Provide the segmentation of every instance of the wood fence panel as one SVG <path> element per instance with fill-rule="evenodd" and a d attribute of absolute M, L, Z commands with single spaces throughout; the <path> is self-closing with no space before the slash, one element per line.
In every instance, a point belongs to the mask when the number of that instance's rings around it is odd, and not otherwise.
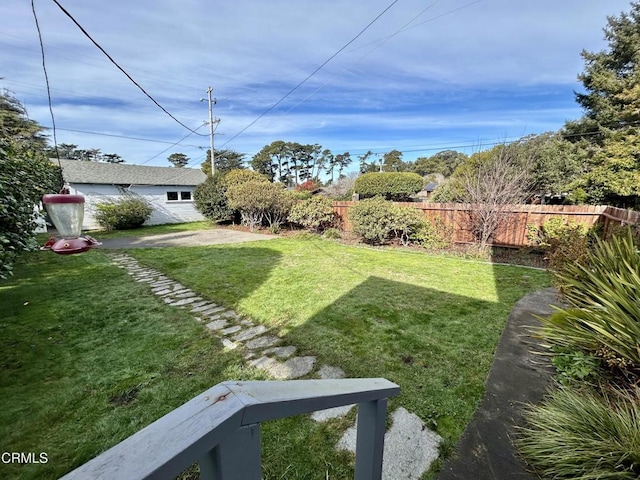
<path fill-rule="evenodd" d="M 494 235 L 492 241 L 493 245 L 519 247 L 528 245 L 527 226 L 531 225 L 539 228 L 548 220 L 552 218 L 559 218 L 566 222 L 580 223 L 589 227 L 602 222 L 605 233 L 615 225 L 640 224 L 640 212 L 605 206 L 581 205 L 511 205 L 505 211 L 505 216 L 502 223 Z M 438 219 L 446 226 L 453 229 L 452 242 L 457 243 L 474 243 L 475 240 L 470 230 L 470 217 L 473 210 L 473 205 L 456 203 L 425 203 L 399 202 L 396 204 L 419 209 L 429 221 L 434 222 Z M 356 202 L 348 201 L 334 202 L 334 210 L 341 221 L 344 231 L 352 231 L 352 226 L 348 219 L 348 211 Z"/>

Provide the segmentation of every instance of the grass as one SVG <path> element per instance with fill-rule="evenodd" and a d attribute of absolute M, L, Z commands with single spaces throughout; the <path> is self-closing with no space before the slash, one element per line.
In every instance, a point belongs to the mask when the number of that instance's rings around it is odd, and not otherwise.
<path fill-rule="evenodd" d="M 299 349 L 298 354 L 318 356 L 318 363 L 341 367 L 350 377 L 385 377 L 401 385 L 402 394 L 390 402 L 390 410 L 404 405 L 444 438 L 443 456 L 449 455 L 479 401 L 495 348 L 510 308 L 525 294 L 551 284 L 546 272 L 408 252 L 351 247 L 324 240 L 277 239 L 265 242 L 185 248 L 137 249 L 128 252 L 203 295 L 273 328 Z M 46 451 L 51 459 L 46 465 L 0 466 L 2 477 L 54 478 L 85 461 L 214 384 L 224 380 L 260 378 L 260 373 L 243 366 L 240 352 L 226 352 L 185 311 L 167 306 L 107 260 L 103 252 L 93 251 L 83 255 L 59 257 L 44 251 L 28 256 L 17 266 L 15 279 L 0 284 L 0 300 L 3 306 L 0 394 L 5 405 L 0 414 L 3 451 Z M 347 478 L 353 474 L 349 455 L 332 448 L 354 415 L 319 426 L 305 417 L 266 423 L 263 428 L 263 474 L 267 479 Z"/>

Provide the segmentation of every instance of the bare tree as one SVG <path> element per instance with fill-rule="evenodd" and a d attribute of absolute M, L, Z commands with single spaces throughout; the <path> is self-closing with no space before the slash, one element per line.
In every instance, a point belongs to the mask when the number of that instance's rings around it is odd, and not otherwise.
<path fill-rule="evenodd" d="M 463 201 L 471 204 L 469 223 L 470 229 L 478 242 L 481 250 L 486 250 L 501 223 L 506 221 L 510 205 L 524 203 L 530 197 L 532 189 L 532 159 L 514 146 L 508 145 L 499 145 L 488 151 L 474 155 L 475 159 L 461 173 L 460 181 Z"/>

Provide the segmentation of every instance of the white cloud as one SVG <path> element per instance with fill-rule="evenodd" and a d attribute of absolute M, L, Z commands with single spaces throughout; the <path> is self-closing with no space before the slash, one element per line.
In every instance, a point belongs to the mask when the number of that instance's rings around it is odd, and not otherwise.
<path fill-rule="evenodd" d="M 403 26 L 429 5 L 417 0 L 405 0 L 396 4 L 345 50 L 280 105 L 227 146 L 250 154 L 275 140 L 304 141 L 338 149 L 403 148 L 412 145 L 458 144 L 462 141 L 558 129 L 566 119 L 580 116 L 571 91 L 580 87 L 575 78 L 582 69 L 580 50 L 601 50 L 606 17 L 629 9 L 628 0 L 541 0 L 522 2 L 510 0 L 439 0 L 402 31 Z M 389 4 L 391 0 L 347 1 L 332 0 L 203 2 L 199 0 L 154 0 L 95 2 L 68 0 L 61 2 L 85 28 L 153 97 L 183 122 L 194 129 L 207 119 L 206 103 L 199 102 L 210 84 L 218 101 L 214 114 L 222 119 L 215 144 L 222 145 L 258 117 L 358 33 Z M 188 132 L 164 114 L 120 73 L 52 2 L 39 2 L 36 6 L 43 35 L 57 125 L 64 128 L 176 142 Z M 13 90 L 35 120 L 50 125 L 37 36 L 28 3 L 0 5 L 5 27 L 0 35 L 0 85 Z M 144 162 L 167 145 L 60 131 L 59 141 L 121 154 L 131 163 Z M 197 147 L 177 147 L 194 158 L 205 154 Z M 207 138 L 191 136 L 189 142 L 207 147 Z M 166 154 L 150 164 L 166 164 Z"/>

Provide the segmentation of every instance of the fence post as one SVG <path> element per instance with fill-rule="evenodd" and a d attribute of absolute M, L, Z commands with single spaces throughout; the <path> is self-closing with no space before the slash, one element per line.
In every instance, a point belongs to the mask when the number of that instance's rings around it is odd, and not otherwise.
<path fill-rule="evenodd" d="M 224 480 L 228 479 L 247 480 L 261 480 L 261 457 L 260 424 L 252 424 L 240 428 L 232 435 L 223 442 L 219 444 L 207 455 L 199 461 L 201 480 Z"/>
<path fill-rule="evenodd" d="M 387 398 L 358 404 L 356 449 L 355 472 L 355 480 L 381 480 L 384 442 Z"/>

